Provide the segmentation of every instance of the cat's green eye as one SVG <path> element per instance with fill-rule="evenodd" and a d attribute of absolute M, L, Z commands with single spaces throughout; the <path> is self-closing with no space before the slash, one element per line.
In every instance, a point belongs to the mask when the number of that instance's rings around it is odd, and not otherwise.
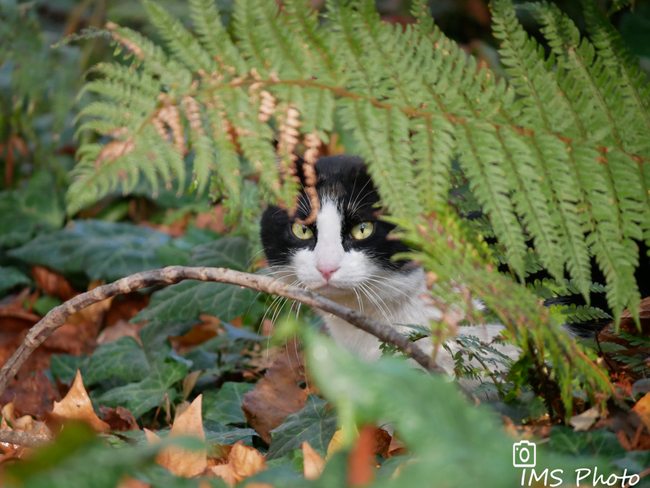
<path fill-rule="evenodd" d="M 308 226 L 297 223 L 292 224 L 292 231 L 295 236 L 302 240 L 306 240 L 313 237 L 313 232 Z"/>
<path fill-rule="evenodd" d="M 351 229 L 350 233 L 353 238 L 357 240 L 367 239 L 372 233 L 374 228 L 374 224 L 370 222 L 363 222 L 358 224 Z"/>

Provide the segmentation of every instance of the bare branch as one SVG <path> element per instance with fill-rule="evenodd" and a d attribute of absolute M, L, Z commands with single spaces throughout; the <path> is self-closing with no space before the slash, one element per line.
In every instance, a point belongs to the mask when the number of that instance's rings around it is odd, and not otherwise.
<path fill-rule="evenodd" d="M 54 330 L 63 325 L 67 317 L 95 303 L 120 294 L 124 294 L 153 286 L 174 284 L 188 279 L 233 284 L 284 297 L 333 314 L 345 320 L 354 326 L 373 335 L 382 341 L 396 346 L 427 370 L 439 370 L 432 359 L 413 343 L 393 328 L 359 312 L 342 306 L 313 292 L 287 285 L 268 276 L 251 274 L 224 268 L 193 267 L 171 266 L 166 268 L 138 273 L 79 295 L 53 309 L 35 325 L 30 330 L 21 345 L 0 371 L 0 396 L 4 393 L 9 383 L 32 352 L 41 345 Z"/>
<path fill-rule="evenodd" d="M 0 443 L 6 443 L 28 447 L 38 447 L 44 445 L 49 439 L 44 436 L 32 435 L 25 432 L 5 430 L 0 430 Z"/>

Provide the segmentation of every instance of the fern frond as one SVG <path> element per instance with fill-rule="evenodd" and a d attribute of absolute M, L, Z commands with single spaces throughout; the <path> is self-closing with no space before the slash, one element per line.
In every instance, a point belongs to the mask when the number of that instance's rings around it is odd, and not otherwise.
<path fill-rule="evenodd" d="M 470 182 L 470 187 L 481 205 L 489 215 L 496 234 L 505 246 L 507 261 L 523 281 L 524 275 L 524 257 L 527 248 L 523 231 L 509 197 L 509 190 L 506 176 L 498 163 L 502 156 L 501 144 L 495 130 L 481 125 L 467 123 L 462 131 L 457 131 L 457 136 L 461 150 L 460 158 Z"/>
<path fill-rule="evenodd" d="M 179 21 L 175 19 L 164 9 L 155 3 L 149 0 L 142 0 L 150 19 L 161 35 L 166 42 L 170 50 L 179 61 L 185 63 L 194 73 L 200 70 L 211 72 L 218 70 L 218 65 L 203 48 L 198 41 Z"/>
<path fill-rule="evenodd" d="M 125 48 L 134 58 L 134 62 L 141 64 L 144 71 L 154 76 L 159 76 L 161 83 L 168 85 L 172 87 L 179 86 L 185 87 L 190 85 L 192 78 L 191 72 L 186 67 L 174 60 L 167 57 L 161 48 L 139 33 L 128 28 L 112 25 L 111 30 L 114 39 L 121 48 Z"/>
<path fill-rule="evenodd" d="M 495 37 L 502 42 L 499 51 L 502 63 L 506 66 L 506 71 L 510 76 L 510 82 L 520 97 L 512 106 L 512 110 L 521 114 L 518 118 L 525 127 L 544 129 L 549 132 L 566 134 L 572 137 L 579 136 L 580 125 L 549 70 L 549 66 L 553 64 L 553 59 L 545 60 L 543 48 L 537 44 L 535 40 L 529 37 L 516 19 L 516 14 L 510 0 L 496 0 L 492 2 L 493 18 L 493 29 Z"/>
<path fill-rule="evenodd" d="M 214 0 L 189 0 L 191 17 L 202 44 L 207 51 L 216 61 L 221 67 L 223 71 L 231 70 L 234 72 L 243 73 L 248 72 L 247 66 L 242 56 L 230 38 L 221 20 L 217 6 Z"/>
<path fill-rule="evenodd" d="M 634 132 L 626 135 L 628 139 L 633 139 L 633 143 L 636 148 L 637 154 L 648 157 L 650 149 L 650 142 L 646 135 L 650 130 L 650 86 L 646 80 L 646 75 L 640 70 L 638 59 L 632 55 L 619 34 L 594 3 L 583 0 L 583 6 L 588 29 L 597 53 L 615 83 L 617 92 L 621 94 L 617 101 L 627 108 L 626 112 L 630 122 L 628 128 Z"/>
<path fill-rule="evenodd" d="M 454 130 L 452 125 L 446 118 L 438 116 L 427 118 L 412 118 L 410 125 L 412 134 L 411 138 L 413 142 L 413 157 L 415 161 L 415 179 L 420 199 L 424 208 L 431 209 L 438 209 L 440 205 L 445 204 L 450 186 L 450 180 L 449 175 L 455 150 L 455 142 L 453 138 Z"/>

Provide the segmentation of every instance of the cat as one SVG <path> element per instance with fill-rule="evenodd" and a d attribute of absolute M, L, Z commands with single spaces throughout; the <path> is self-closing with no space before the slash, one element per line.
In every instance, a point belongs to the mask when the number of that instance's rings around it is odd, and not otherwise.
<path fill-rule="evenodd" d="M 303 192 L 294 219 L 282 208 L 270 206 L 264 212 L 261 221 L 261 239 L 268 264 L 273 274 L 284 282 L 311 290 L 344 306 L 362 312 L 402 332 L 412 332 L 410 325 L 429 327 L 431 319 L 440 320 L 442 313 L 429 303 L 424 270 L 410 262 L 390 259 L 395 255 L 410 250 L 403 242 L 387 238 L 395 226 L 379 218 L 379 195 L 361 158 L 343 155 L 319 158 L 315 166 L 320 207 L 315 223 L 311 225 L 301 225 L 296 219 L 306 219 L 312 207 Z M 375 337 L 354 327 L 338 317 L 316 310 L 323 317 L 326 330 L 332 338 L 364 360 L 375 361 L 381 356 L 380 341 Z M 459 327 L 458 334 L 477 336 L 481 341 L 492 343 L 504 328 L 500 323 L 474 327 Z M 460 347 L 452 340 L 446 343 L 452 354 L 441 346 L 436 353 L 436 365 L 451 374 L 454 370 L 453 356 Z M 495 344 L 495 348 L 514 360 L 520 355 L 516 346 Z M 417 340 L 417 345 L 430 355 L 433 351 L 434 345 L 430 337 Z"/>

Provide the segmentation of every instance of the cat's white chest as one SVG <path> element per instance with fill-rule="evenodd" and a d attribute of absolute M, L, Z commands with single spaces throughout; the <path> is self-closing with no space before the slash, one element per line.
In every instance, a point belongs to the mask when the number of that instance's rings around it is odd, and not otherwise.
<path fill-rule="evenodd" d="M 395 281 L 392 294 L 383 297 L 383 301 L 387 306 L 377 307 L 377 300 L 360 300 L 343 297 L 332 297 L 333 300 L 345 306 L 362 312 L 385 324 L 390 325 L 402 333 L 413 330 L 406 325 L 419 325 L 428 328 L 432 320 L 440 320 L 442 316 L 440 311 L 427 302 L 428 291 L 426 290 L 424 272 L 418 269 L 408 280 Z M 324 319 L 328 333 L 341 345 L 366 361 L 376 361 L 382 356 L 381 342 L 375 337 L 330 314 L 319 312 Z M 504 327 L 501 323 L 475 326 L 459 327 L 458 334 L 477 336 L 482 342 L 491 343 L 500 335 Z M 436 365 L 448 373 L 453 374 L 455 364 L 452 355 L 459 351 L 459 345 L 451 338 L 446 343 L 452 354 L 441 346 L 436 353 Z M 520 350 L 512 345 L 495 344 L 491 346 L 513 359 L 519 358 Z M 417 345 L 426 353 L 431 355 L 435 346 L 430 336 L 417 341 Z M 478 386 L 481 380 L 462 380 L 466 387 L 472 388 Z M 470 360 L 469 364 L 481 367 Z"/>

